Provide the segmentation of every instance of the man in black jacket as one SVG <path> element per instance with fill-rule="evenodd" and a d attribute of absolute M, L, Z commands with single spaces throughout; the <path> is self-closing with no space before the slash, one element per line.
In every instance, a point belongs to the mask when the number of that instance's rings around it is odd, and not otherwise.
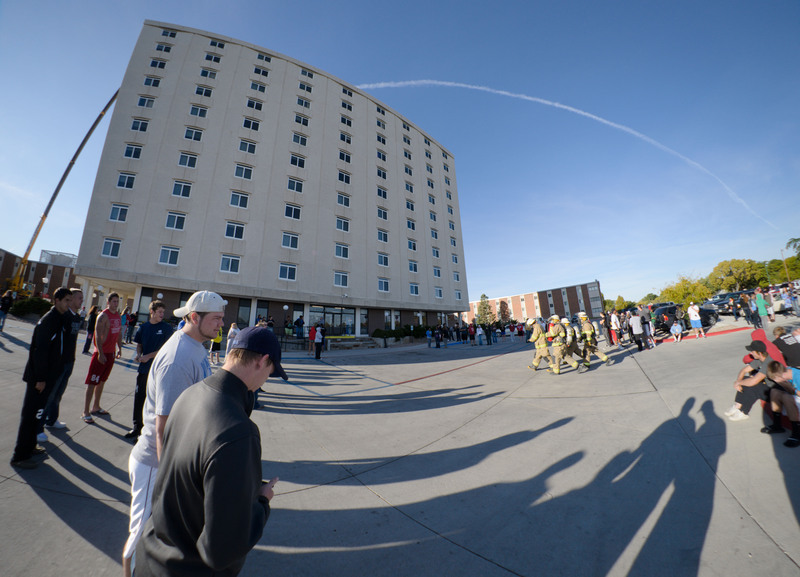
<path fill-rule="evenodd" d="M 166 425 L 163 449 L 154 488 L 151 516 L 136 549 L 136 577 L 165 576 L 237 575 L 241 570 L 247 554 L 260 539 L 270 512 L 270 503 L 277 477 L 268 482 L 261 481 L 261 444 L 259 429 L 249 418 L 253 406 L 254 392 L 271 376 L 287 377 L 280 364 L 281 352 L 277 337 L 267 327 L 248 327 L 237 335 L 221 370 L 186 390 L 175 402 Z"/>
<path fill-rule="evenodd" d="M 63 371 L 65 359 L 65 328 L 64 316 L 71 302 L 71 291 L 63 287 L 56 290 L 54 294 L 54 305 L 39 321 L 34 330 L 27 362 L 22 379 L 26 384 L 26 391 L 23 403 L 19 428 L 16 444 L 11 462 L 12 466 L 25 469 L 33 469 L 39 464 L 31 458 L 44 454 L 45 450 L 36 444 L 38 424 L 43 410 L 56 381 Z"/>

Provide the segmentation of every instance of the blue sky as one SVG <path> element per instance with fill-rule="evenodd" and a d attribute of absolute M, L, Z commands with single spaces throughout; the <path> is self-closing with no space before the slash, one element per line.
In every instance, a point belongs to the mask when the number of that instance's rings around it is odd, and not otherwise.
<path fill-rule="evenodd" d="M 0 247 L 22 254 L 59 178 L 94 118 L 119 85 L 144 19 L 172 22 L 238 38 L 293 57 L 356 85 L 431 80 L 437 81 L 366 90 L 417 124 L 454 153 L 458 184 L 470 298 L 503 296 L 599 279 L 606 298 L 638 299 L 683 275 L 704 276 L 722 259 L 776 259 L 789 237 L 800 237 L 800 4 L 794 0 L 771 1 L 573 2 L 355 1 L 140 1 L 133 3 L 0 0 L 0 26 L 0 199 L 4 211 Z M 77 253 L 108 121 L 101 124 L 70 175 L 33 250 L 33 259 L 44 249 Z"/>

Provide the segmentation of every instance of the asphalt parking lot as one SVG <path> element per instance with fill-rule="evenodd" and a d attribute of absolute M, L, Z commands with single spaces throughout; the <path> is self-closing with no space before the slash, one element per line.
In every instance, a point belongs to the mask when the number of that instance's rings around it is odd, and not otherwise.
<path fill-rule="evenodd" d="M 567 367 L 559 377 L 527 369 L 533 349 L 519 340 L 490 347 L 453 346 L 436 350 L 420 344 L 401 348 L 327 353 L 319 363 L 303 353 L 288 353 L 284 364 L 291 381 L 268 381 L 252 417 L 261 429 L 264 477 L 280 476 L 272 513 L 260 544 L 250 553 L 242 575 L 503 576 L 507 575 L 788 576 L 800 575 L 800 450 L 783 447 L 784 435 L 762 435 L 762 410 L 754 408 L 751 419 L 733 424 L 721 415 L 734 399 L 732 385 L 750 336 L 727 318 L 705 339 L 663 343 L 651 351 L 612 351 L 615 364 L 607 368 L 596 360 L 585 375 Z M 130 428 L 135 372 L 130 345 L 106 385 L 102 404 L 112 414 L 88 426 L 80 420 L 89 357 L 80 354 L 60 411 L 69 428 L 49 433 L 48 458 L 36 470 L 16 471 L 9 466 L 24 388 L 21 379 L 33 326 L 10 318 L 0 339 L 0 496 L 0 551 L 3 575 L 121 574 L 120 555 L 127 533 L 129 494 L 127 462 L 131 445 L 122 436 Z M 791 327 L 800 324 L 793 316 L 778 321 Z"/>

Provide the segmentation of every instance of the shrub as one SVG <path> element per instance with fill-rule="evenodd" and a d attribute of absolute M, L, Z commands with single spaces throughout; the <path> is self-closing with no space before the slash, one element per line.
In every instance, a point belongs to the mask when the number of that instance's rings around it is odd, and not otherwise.
<path fill-rule="evenodd" d="M 40 317 L 50 310 L 52 304 L 50 301 L 36 297 L 32 297 L 27 299 L 16 302 L 9 311 L 13 315 L 19 317 L 23 317 L 30 314 L 34 314 Z"/>

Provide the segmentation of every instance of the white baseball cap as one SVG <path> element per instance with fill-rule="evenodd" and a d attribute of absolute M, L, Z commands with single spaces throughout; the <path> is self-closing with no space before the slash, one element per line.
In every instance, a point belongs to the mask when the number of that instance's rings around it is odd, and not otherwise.
<path fill-rule="evenodd" d="M 178 308 L 173 311 L 174 316 L 181 318 L 185 317 L 192 312 L 197 312 L 201 313 L 210 312 L 224 312 L 224 307 L 229 303 L 214 292 L 206 291 L 199 291 L 191 295 L 185 306 Z"/>

